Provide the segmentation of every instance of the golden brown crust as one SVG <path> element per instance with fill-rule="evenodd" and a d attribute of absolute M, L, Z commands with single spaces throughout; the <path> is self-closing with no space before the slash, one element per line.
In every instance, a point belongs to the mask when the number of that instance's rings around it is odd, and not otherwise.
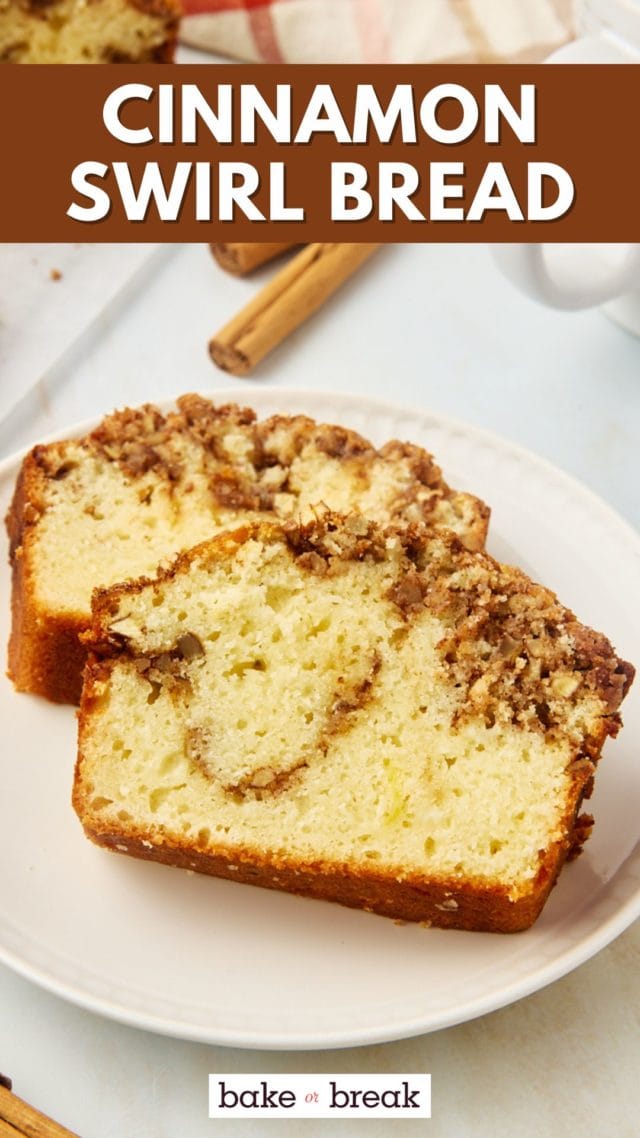
<path fill-rule="evenodd" d="M 180 22 L 183 12 L 182 0 L 129 0 L 132 4 L 148 14 L 154 15 L 165 22 L 164 35 L 163 41 L 153 49 L 148 61 L 156 63 L 173 63 L 175 58 Z"/>
<path fill-rule="evenodd" d="M 399 920 L 418 922 L 435 927 L 473 931 L 512 933 L 526 930 L 535 922 L 545 904 L 565 861 L 575 850 L 574 829 L 581 796 L 582 783 L 576 779 L 566 822 L 567 838 L 545 850 L 536 879 L 526 894 L 514 900 L 510 898 L 507 889 L 459 878 L 439 879 L 389 873 L 350 863 L 338 864 L 317 860 L 307 863 L 247 848 L 204 850 L 172 834 L 164 834 L 159 826 L 154 833 L 142 832 L 131 826 L 118 831 L 100 825 L 90 813 L 81 779 L 76 775 L 72 803 L 81 819 L 88 838 L 98 845 L 113 851 L 225 879 L 329 901 Z M 81 770 L 81 755 L 76 770 Z"/>
<path fill-rule="evenodd" d="M 78 635 L 87 626 L 84 614 L 56 614 L 41 610 L 37 604 L 29 555 L 29 545 L 34 525 L 38 521 L 42 486 L 41 450 L 37 447 L 24 461 L 6 521 L 10 544 L 10 560 L 12 572 L 12 621 L 8 652 L 8 674 L 18 690 L 44 696 L 53 702 L 78 703 L 80 698 L 82 673 L 87 653 Z"/>

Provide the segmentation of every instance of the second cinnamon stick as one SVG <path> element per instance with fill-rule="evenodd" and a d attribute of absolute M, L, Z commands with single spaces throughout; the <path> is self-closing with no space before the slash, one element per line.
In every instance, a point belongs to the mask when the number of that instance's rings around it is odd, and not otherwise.
<path fill-rule="evenodd" d="M 220 368 L 238 376 L 247 375 L 256 364 L 311 315 L 380 247 L 376 244 L 361 244 L 317 243 L 307 246 L 282 269 L 243 310 L 239 313 L 210 341 L 209 349 L 212 359 Z"/>

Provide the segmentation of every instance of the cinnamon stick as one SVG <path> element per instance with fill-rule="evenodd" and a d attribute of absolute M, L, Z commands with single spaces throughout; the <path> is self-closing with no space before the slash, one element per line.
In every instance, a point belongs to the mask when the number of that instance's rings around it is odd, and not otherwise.
<path fill-rule="evenodd" d="M 232 274 L 241 276 L 249 273 L 258 267 L 272 260 L 287 251 L 295 248 L 295 244 L 273 243 L 212 243 L 209 248 L 220 266 Z"/>
<path fill-rule="evenodd" d="M 0 1119 L 0 1138 L 23 1138 L 24 1132 L 16 1130 L 13 1126 Z"/>
<path fill-rule="evenodd" d="M 380 247 L 376 244 L 361 244 L 315 243 L 307 246 L 278 273 L 241 312 L 236 315 L 210 342 L 209 351 L 213 360 L 220 368 L 237 376 L 247 375 L 255 365 L 310 316 Z"/>
<path fill-rule="evenodd" d="M 79 1138 L 77 1136 L 48 1117 L 36 1110 L 3 1086 L 0 1086 L 0 1138 Z"/>

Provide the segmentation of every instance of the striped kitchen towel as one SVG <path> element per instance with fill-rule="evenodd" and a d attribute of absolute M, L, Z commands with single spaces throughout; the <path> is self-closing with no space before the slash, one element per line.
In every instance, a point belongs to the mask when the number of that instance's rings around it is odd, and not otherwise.
<path fill-rule="evenodd" d="M 571 0 L 183 0 L 182 41 L 188 45 L 245 61 L 306 63 L 419 62 L 519 62 L 540 60 L 572 36 Z"/>

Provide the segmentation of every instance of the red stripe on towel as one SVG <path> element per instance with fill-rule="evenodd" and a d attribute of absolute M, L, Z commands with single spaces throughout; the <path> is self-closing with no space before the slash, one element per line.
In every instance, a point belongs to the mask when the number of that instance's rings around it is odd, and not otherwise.
<path fill-rule="evenodd" d="M 362 61 L 377 63 L 388 63 L 391 58 L 391 49 L 389 37 L 386 31 L 385 15 L 378 0 L 353 0 L 353 9 L 354 19 L 360 42 Z"/>
<path fill-rule="evenodd" d="M 272 63 L 284 63 L 284 58 L 280 49 L 270 3 L 265 4 L 262 0 L 245 0 L 245 5 L 248 11 L 250 26 L 254 41 L 259 53 L 265 62 Z"/>

